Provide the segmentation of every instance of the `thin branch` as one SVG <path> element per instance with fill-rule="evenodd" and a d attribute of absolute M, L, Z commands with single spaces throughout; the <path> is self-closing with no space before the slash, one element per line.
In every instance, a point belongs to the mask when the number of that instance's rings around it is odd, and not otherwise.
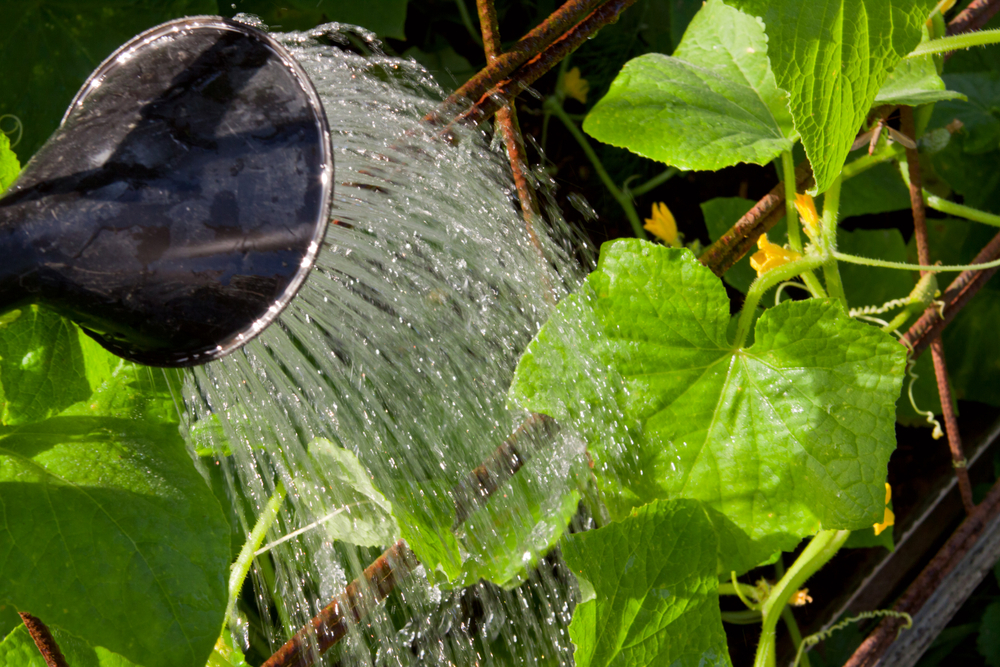
<path fill-rule="evenodd" d="M 47 626 L 41 620 L 26 612 L 19 612 L 20 617 L 45 661 L 47 667 L 69 667 L 59 647 Z"/>

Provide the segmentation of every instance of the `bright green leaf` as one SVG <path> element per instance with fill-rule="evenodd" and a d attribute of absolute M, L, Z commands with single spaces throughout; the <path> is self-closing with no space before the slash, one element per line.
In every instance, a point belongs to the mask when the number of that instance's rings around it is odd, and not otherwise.
<path fill-rule="evenodd" d="M 386 546 L 395 543 L 399 532 L 391 513 L 391 505 L 372 483 L 370 475 L 353 453 L 323 438 L 317 438 L 310 443 L 309 450 L 325 483 L 321 485 L 319 497 L 338 507 L 322 525 L 330 538 L 361 546 Z M 303 485 L 310 485 L 308 481 L 297 481 L 296 485 L 301 494 Z"/>
<path fill-rule="evenodd" d="M 20 164 L 15 153 L 11 150 L 9 138 L 0 131 L 0 193 L 3 193 L 13 182 L 20 172 Z"/>
<path fill-rule="evenodd" d="M 563 554 L 573 573 L 589 582 L 596 597 L 577 606 L 570 627 L 570 636 L 576 647 L 573 660 L 578 667 L 688 665 L 731 665 L 718 602 L 716 563 L 719 540 L 700 503 L 688 501 L 656 502 L 639 508 L 619 522 L 567 538 Z"/>
<path fill-rule="evenodd" d="M 600 100 L 584 121 L 584 130 L 599 140 L 683 169 L 714 170 L 742 162 L 764 165 L 792 146 L 794 133 L 787 105 L 787 95 L 776 86 L 767 59 L 767 39 L 757 21 L 723 4 L 720 0 L 709 0 L 692 21 L 674 55 L 646 54 L 627 63 L 604 98 Z"/>
<path fill-rule="evenodd" d="M 89 400 L 43 422 L 0 430 L 0 598 L 74 634 L 147 667 L 203 666 L 216 640 L 226 602 L 225 573 L 229 555 L 229 529 L 217 501 L 191 461 L 175 421 L 161 420 L 162 404 L 171 400 L 161 379 L 157 388 L 148 388 L 147 369 L 128 364 Z M 145 397 L 126 410 L 126 398 L 112 394 Z M 107 412 L 131 415 L 127 418 L 106 416 Z"/>
<path fill-rule="evenodd" d="M 550 415 L 582 432 L 590 443 L 597 474 L 609 506 L 620 517 L 631 507 L 660 498 L 695 498 L 723 512 L 753 539 L 784 547 L 822 527 L 858 529 L 882 519 L 886 465 L 895 445 L 894 408 L 903 374 L 904 350 L 890 335 L 848 318 L 838 305 L 827 301 L 786 302 L 765 312 L 756 324 L 754 345 L 734 351 L 726 336 L 730 307 L 720 281 L 687 252 L 631 240 L 604 244 L 598 267 L 580 291 L 565 300 L 529 346 L 516 371 L 511 397 L 528 409 Z"/>
<path fill-rule="evenodd" d="M 799 0 L 733 0 L 733 4 L 749 14 L 762 17 L 768 39 L 768 51 L 777 84 L 791 94 L 791 112 L 813 170 L 816 183 L 813 193 L 825 191 L 838 175 L 851 146 L 890 70 L 920 42 L 922 26 L 935 4 L 934 0 L 834 0 L 824 3 L 812 3 Z"/>
<path fill-rule="evenodd" d="M 882 86 L 875 98 L 874 105 L 900 105 L 915 106 L 942 101 L 967 98 L 962 92 L 946 89 L 945 83 L 938 74 L 934 61 L 933 56 L 902 59 Z"/>
<path fill-rule="evenodd" d="M 1 421 L 5 425 L 25 424 L 42 420 L 55 415 L 74 403 L 87 399 L 92 391 L 87 379 L 77 328 L 70 322 L 53 313 L 34 306 L 27 306 L 21 310 L 10 313 L 0 321 L 0 381 L 5 399 Z"/>
<path fill-rule="evenodd" d="M 49 626 L 52 635 L 64 656 L 68 665 L 72 667 L 136 667 L 134 663 L 102 647 L 92 647 L 81 639 L 63 630 L 57 626 Z M 7 667 L 46 667 L 45 661 L 24 625 L 20 625 L 6 637 L 0 645 L 0 665 Z"/>

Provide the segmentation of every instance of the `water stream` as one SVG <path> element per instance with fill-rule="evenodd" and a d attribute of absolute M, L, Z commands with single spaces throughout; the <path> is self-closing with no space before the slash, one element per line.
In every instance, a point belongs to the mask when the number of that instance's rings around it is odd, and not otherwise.
<path fill-rule="evenodd" d="M 582 443 L 568 435 L 547 436 L 539 454 L 454 533 L 455 489 L 528 415 L 507 405 L 506 392 L 518 358 L 557 300 L 580 280 L 579 246 L 552 206 L 534 245 L 517 208 L 506 156 L 478 129 L 458 128 L 456 143 L 443 142 L 420 118 L 437 107 L 445 94 L 419 65 L 383 55 L 370 34 L 333 23 L 308 32 L 277 35 L 303 65 L 321 94 L 333 133 L 336 177 L 334 215 L 315 269 L 282 318 L 239 352 L 188 373 L 184 388 L 187 428 L 194 445 L 213 454 L 203 458 L 227 487 L 242 540 L 280 481 L 289 494 L 266 542 L 277 543 L 257 558 L 251 576 L 259 603 L 242 607 L 236 635 L 260 653 L 278 648 L 401 535 L 429 550 L 457 548 L 463 585 L 448 587 L 441 572 L 420 567 L 366 622 L 326 655 L 324 664 L 445 665 L 572 664 L 568 630 L 574 586 L 556 552 L 540 559 L 577 509 L 576 489 L 586 470 Z M 354 456 L 387 503 L 349 482 Z M 397 524 L 383 512 L 391 502 Z M 482 582 L 481 574 L 504 586 Z"/>

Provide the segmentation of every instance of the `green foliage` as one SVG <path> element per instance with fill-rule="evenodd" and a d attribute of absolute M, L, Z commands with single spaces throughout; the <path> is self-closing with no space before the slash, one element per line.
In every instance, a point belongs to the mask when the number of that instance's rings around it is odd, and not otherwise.
<path fill-rule="evenodd" d="M 902 180 L 898 168 L 895 164 L 887 162 L 875 166 L 858 176 L 845 181 L 842 186 L 839 216 L 841 220 L 857 216 L 875 214 L 910 209 L 909 191 Z"/>
<path fill-rule="evenodd" d="M 101 647 L 93 647 L 81 639 L 57 627 L 49 628 L 69 666 L 74 667 L 137 667 L 136 664 L 119 655 Z M 0 664 L 12 667 L 46 667 L 46 663 L 24 625 L 19 625 L 0 644 Z"/>
<path fill-rule="evenodd" d="M 875 98 L 873 105 L 903 105 L 914 106 L 955 99 L 965 99 L 965 95 L 954 88 L 949 90 L 939 75 L 933 56 L 923 56 L 917 58 L 905 59 L 900 62 L 885 81 Z"/>
<path fill-rule="evenodd" d="M 82 344 L 75 326 L 37 309 L 30 309 L 8 327 L 24 319 L 22 328 L 1 335 L 4 363 L 33 355 L 48 361 L 46 371 L 15 373 L 2 365 L 2 380 L 7 399 L 6 415 L 16 415 L 18 425 L 0 428 L 0 572 L 0 598 L 41 618 L 47 624 L 86 639 L 89 646 L 102 647 L 145 667 L 204 664 L 217 638 L 226 601 L 225 570 L 229 555 L 229 527 L 210 489 L 193 466 L 177 427 L 177 417 L 163 373 L 120 362 L 92 343 Z M 25 387 L 37 386 L 38 401 L 24 401 Z"/>
<path fill-rule="evenodd" d="M 882 519 L 885 467 L 894 445 L 894 404 L 901 385 L 905 351 L 889 335 L 848 318 L 837 305 L 824 301 L 788 302 L 765 312 L 757 323 L 753 346 L 735 350 L 726 337 L 730 305 L 718 280 L 688 253 L 637 241 L 620 241 L 604 245 L 599 265 L 580 292 L 566 299 L 525 352 L 511 388 L 511 397 L 526 407 L 572 424 L 587 436 L 605 497 L 615 516 L 625 516 L 632 507 L 660 498 L 694 498 L 722 511 L 753 539 L 787 548 L 822 527 L 861 528 Z"/>
<path fill-rule="evenodd" d="M 239 0 L 235 5 L 235 11 L 251 13 L 258 16 L 272 29 L 281 31 L 308 30 L 319 24 L 333 21 L 358 25 L 376 33 L 381 37 L 405 39 L 404 26 L 406 19 L 407 0 L 368 0 L 362 3 L 351 0 L 285 0 L 279 4 L 266 0 Z M 227 3 L 223 11 L 230 9 Z"/>
<path fill-rule="evenodd" d="M 700 204 L 710 239 L 714 242 L 729 230 L 733 225 L 738 220 L 752 208 L 756 202 L 738 197 L 719 197 Z M 750 257 L 754 252 L 749 252 L 722 276 L 727 284 L 744 293 L 757 276 L 750 264 Z M 783 217 L 767 234 L 772 243 L 783 245 L 787 244 L 787 224 Z"/>
<path fill-rule="evenodd" d="M 920 41 L 922 26 L 935 4 L 934 0 L 837 0 L 819 5 L 798 0 L 734 0 L 733 4 L 749 14 L 762 18 L 768 39 L 768 51 L 778 86 L 790 92 L 791 113 L 814 172 L 816 183 L 814 192 L 824 192 L 837 176 L 860 127 L 889 73 Z"/>
<path fill-rule="evenodd" d="M 6 134 L 0 133 L 0 193 L 3 193 L 13 182 L 20 172 L 20 165 L 17 157 L 10 146 L 10 141 Z"/>
<path fill-rule="evenodd" d="M 574 662 L 578 667 L 684 665 L 730 665 L 718 602 L 716 566 L 720 541 L 700 502 L 684 501 L 656 502 L 641 507 L 619 521 L 602 528 L 572 536 L 564 542 L 564 556 L 573 571 L 587 580 L 595 596 L 577 605 L 570 627 L 570 636 L 575 645 Z"/>
<path fill-rule="evenodd" d="M 766 38 L 758 22 L 717 0 L 710 0 L 694 18 L 673 56 L 649 54 L 630 61 L 612 84 L 608 93 L 594 108 L 584 121 L 584 130 L 600 140 L 683 169 L 717 169 L 742 162 L 765 164 L 792 146 L 795 135 L 787 108 L 786 94 L 776 86 L 768 63 Z"/>

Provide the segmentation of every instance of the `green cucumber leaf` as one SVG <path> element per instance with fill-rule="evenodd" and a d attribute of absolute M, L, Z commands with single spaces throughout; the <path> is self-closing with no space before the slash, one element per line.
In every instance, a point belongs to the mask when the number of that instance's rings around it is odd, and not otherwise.
<path fill-rule="evenodd" d="M 768 39 L 768 53 L 778 86 L 789 92 L 791 112 L 813 170 L 816 184 L 812 194 L 825 191 L 839 174 L 851 146 L 889 72 L 920 42 L 922 27 L 935 4 L 934 0 L 835 0 L 825 3 L 810 3 L 799 0 L 733 0 L 733 4 L 749 14 L 762 18 Z"/>
<path fill-rule="evenodd" d="M 904 183 L 895 163 L 887 162 L 875 166 L 859 175 L 843 182 L 841 193 L 839 216 L 841 220 L 857 216 L 875 214 L 907 209 L 911 206 L 908 189 Z M 858 151 L 858 155 L 867 151 L 867 146 Z"/>
<path fill-rule="evenodd" d="M 174 18 L 188 16 L 217 14 L 220 6 L 213 0 L 76 0 L 70 3 L 46 2 L 0 2 L 0 25 L 5 26 L 0 36 L 0 62 L 10 64 L 4 68 L 4 95 L 0 97 L 0 115 L 11 114 L 23 120 L 23 135 L 18 149 L 25 158 L 32 156 L 58 125 L 73 97 L 93 70 L 117 48 L 142 31 Z"/>
<path fill-rule="evenodd" d="M 714 242 L 724 234 L 746 213 L 755 205 L 755 201 L 738 197 L 719 197 L 700 204 L 710 239 Z M 745 294 L 756 277 L 756 271 L 750 266 L 750 257 L 754 252 L 749 252 L 723 275 L 723 279 L 726 283 Z M 785 245 L 787 241 L 787 220 L 783 217 L 767 234 L 770 241 L 779 245 Z"/>
<path fill-rule="evenodd" d="M 353 453 L 323 438 L 316 438 L 309 444 L 309 451 L 324 481 L 320 486 L 318 497 L 330 504 L 338 507 L 323 524 L 324 530 L 333 539 L 361 546 L 383 547 L 395 543 L 400 530 L 392 517 L 392 507 L 379 490 L 373 485 L 370 475 Z M 304 492 L 303 486 L 318 486 L 313 482 L 297 480 L 296 487 L 300 494 Z"/>
<path fill-rule="evenodd" d="M 777 87 L 767 59 L 767 40 L 758 21 L 716 0 L 709 0 L 691 22 L 674 55 L 647 54 L 629 61 L 584 121 L 584 130 L 600 141 L 628 149 L 646 157 L 689 170 L 715 170 L 742 162 L 764 165 L 793 145 L 795 135 L 787 105 L 787 95 Z"/>
<path fill-rule="evenodd" d="M 217 638 L 227 599 L 225 573 L 229 558 L 229 525 L 209 487 L 195 468 L 178 431 L 177 416 L 163 371 L 121 363 L 95 346 L 79 355 L 99 371 L 114 366 L 118 369 L 82 401 L 43 421 L 0 429 L 0 599 L 43 620 L 145 667 L 204 664 Z M 77 376 L 86 388 L 88 376 L 97 381 L 99 372 Z M 55 356 L 44 344 L 37 350 L 44 356 Z M 80 334 L 65 322 L 61 326 L 76 337 Z M 11 391 L 10 376 L 4 376 L 5 388 Z M 51 345 L 63 345 L 61 334 Z"/>
<path fill-rule="evenodd" d="M 719 539 L 701 504 L 694 501 L 656 501 L 635 510 L 626 517 L 596 530 L 575 534 L 564 541 L 563 554 L 573 573 L 587 582 L 595 597 L 576 606 L 569 631 L 575 647 L 574 660 L 577 667 L 687 665 L 731 665 L 718 600 L 716 566 Z"/>
<path fill-rule="evenodd" d="M 5 402 L 0 420 L 5 425 L 26 424 L 39 421 L 55 415 L 76 402 L 86 400 L 93 392 L 87 376 L 77 327 L 54 313 L 41 309 L 37 306 L 27 306 L 21 310 L 8 313 L 0 321 L 0 381 Z"/>
<path fill-rule="evenodd" d="M 753 346 L 735 350 L 726 337 L 730 306 L 721 282 L 689 253 L 630 239 L 604 244 L 598 266 L 578 292 L 566 298 L 529 346 L 518 366 L 510 392 L 513 401 L 579 430 L 589 441 L 595 472 L 613 516 L 625 516 L 632 507 L 660 498 L 701 499 L 727 516 L 754 540 L 785 549 L 821 528 L 863 528 L 882 518 L 886 464 L 895 446 L 894 406 L 902 381 L 905 351 L 890 335 L 847 317 L 839 305 L 825 300 L 786 302 L 765 312 L 756 323 Z"/>
<path fill-rule="evenodd" d="M 63 630 L 57 626 L 48 626 L 68 665 L 72 667 L 137 667 L 134 663 L 119 655 L 101 647 L 92 647 L 83 640 Z M 46 662 L 37 648 L 26 627 L 22 624 L 13 630 L 0 644 L 0 664 L 9 667 L 46 667 Z"/>
<path fill-rule="evenodd" d="M 11 148 L 8 136 L 0 131 L 0 194 L 2 194 L 13 182 L 20 173 L 20 164 L 16 155 Z"/>
<path fill-rule="evenodd" d="M 945 75 L 944 79 L 948 86 L 967 97 L 967 101 L 955 101 L 945 102 L 935 106 L 930 122 L 928 127 L 943 127 L 956 119 L 962 121 L 963 152 L 971 154 L 981 154 L 997 150 L 1000 146 L 1000 72 L 988 72 Z"/>
<path fill-rule="evenodd" d="M 966 95 L 959 91 L 947 89 L 945 83 L 938 74 L 933 55 L 902 59 L 882 86 L 875 98 L 874 105 L 897 105 L 915 106 L 949 100 L 966 100 Z"/>

